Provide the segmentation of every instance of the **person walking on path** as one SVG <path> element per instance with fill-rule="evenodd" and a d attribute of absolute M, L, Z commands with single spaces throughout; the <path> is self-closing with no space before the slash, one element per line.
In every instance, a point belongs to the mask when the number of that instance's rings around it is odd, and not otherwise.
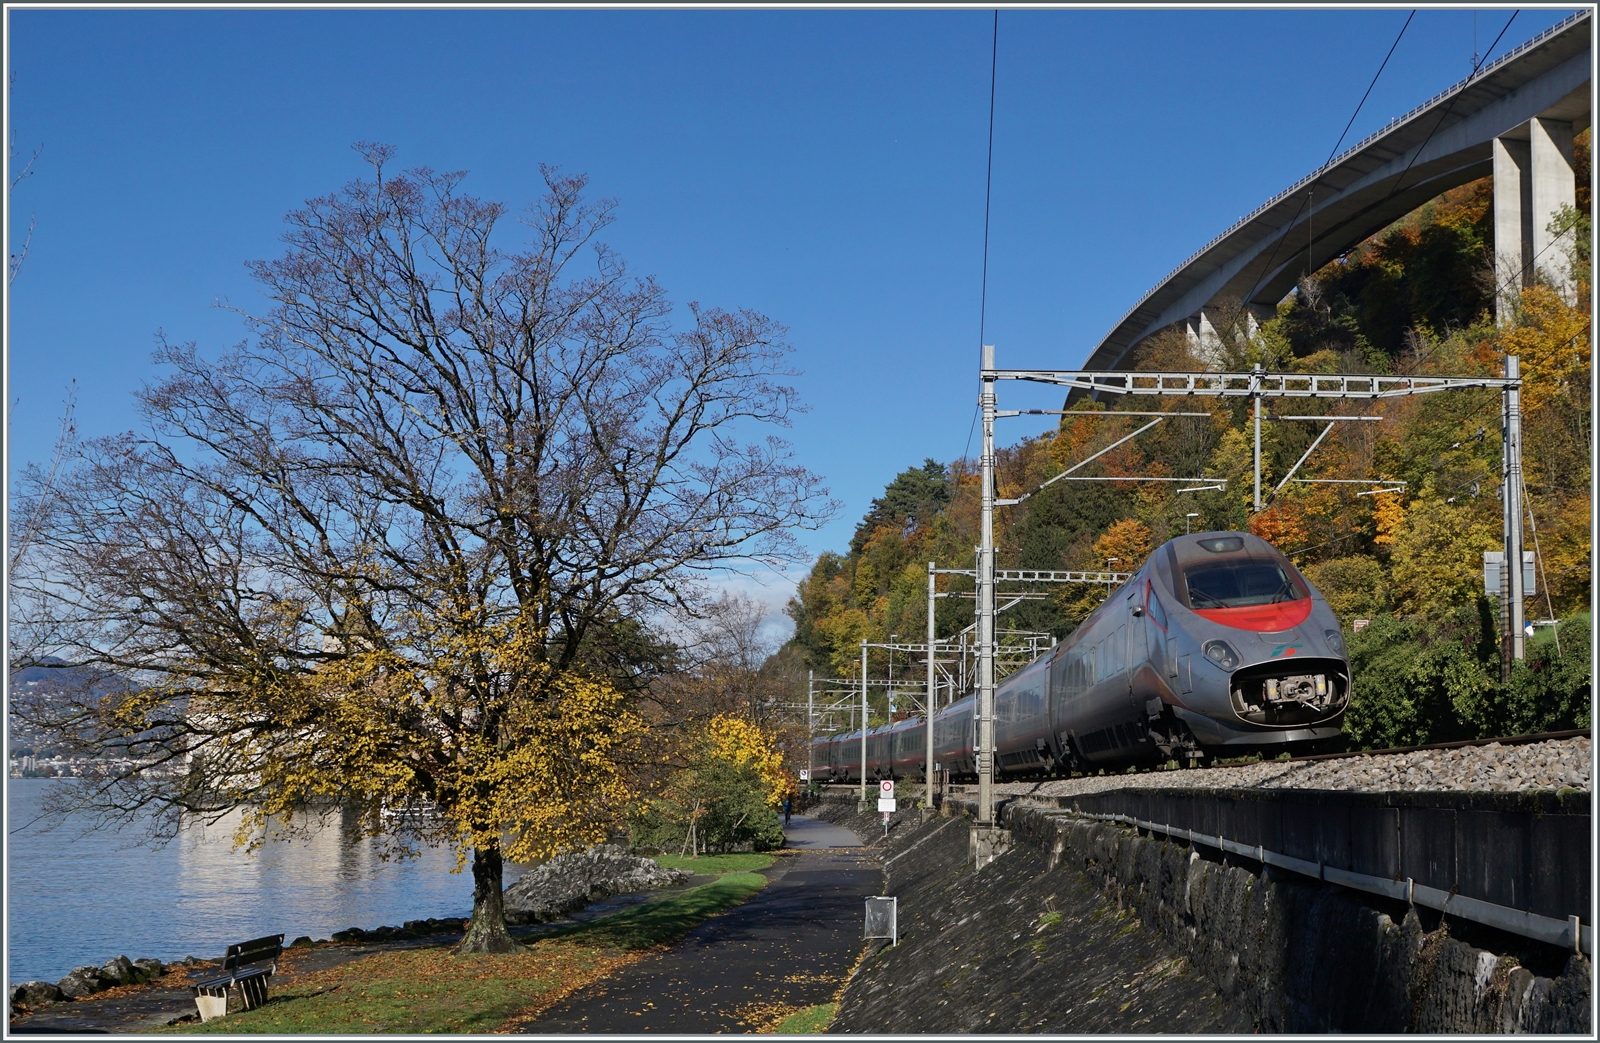
<path fill-rule="evenodd" d="M 792 812 L 792 795 L 785 795 L 782 806 L 784 817 L 784 827 L 789 828 Z"/>

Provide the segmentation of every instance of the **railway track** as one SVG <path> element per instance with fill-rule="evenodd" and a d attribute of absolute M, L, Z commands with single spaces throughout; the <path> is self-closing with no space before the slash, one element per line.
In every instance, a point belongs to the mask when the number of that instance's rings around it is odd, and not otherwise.
<path fill-rule="evenodd" d="M 1481 747 L 1497 744 L 1503 746 L 1528 745 L 1544 742 L 1579 738 L 1592 739 L 1592 728 L 1580 728 L 1540 733 L 1495 737 L 1411 746 L 1293 756 L 1283 760 L 1264 758 L 1260 761 L 1242 759 L 1211 763 L 1186 770 L 1201 770 L 1236 767 L 1251 763 L 1297 763 L 1379 756 L 1398 756 L 1412 753 Z M 951 791 L 962 792 L 976 787 L 967 783 L 952 783 L 948 787 Z M 997 783 L 1021 783 L 1028 780 L 1021 778 L 1010 779 L 1002 777 L 996 779 Z M 856 781 L 824 784 L 853 788 L 859 785 Z M 1159 768 L 1137 769 L 1138 774 L 1164 770 Z"/>

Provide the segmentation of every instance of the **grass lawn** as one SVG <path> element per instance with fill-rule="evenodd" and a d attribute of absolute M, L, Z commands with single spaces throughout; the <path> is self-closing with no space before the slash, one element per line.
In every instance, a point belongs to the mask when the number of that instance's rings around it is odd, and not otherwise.
<path fill-rule="evenodd" d="M 165 1031 L 223 1034 L 489 1033 L 529 1019 L 570 993 L 676 939 L 707 918 L 748 899 L 767 882 L 758 874 L 730 872 L 703 886 L 542 935 L 517 954 L 454 957 L 444 948 L 385 951 L 329 969 L 298 976 L 260 1008 L 203 1024 L 191 1022 Z"/>
<path fill-rule="evenodd" d="M 764 853 L 703 854 L 697 858 L 685 855 L 672 855 L 664 854 L 653 857 L 663 868 L 678 869 L 699 874 L 716 874 L 732 872 L 754 872 L 767 867 L 775 860 L 775 855 Z"/>
<path fill-rule="evenodd" d="M 771 1031 L 777 1034 L 822 1034 L 831 1022 L 837 1010 L 838 1003 L 826 1003 L 806 1008 L 788 1016 L 778 1023 Z"/>

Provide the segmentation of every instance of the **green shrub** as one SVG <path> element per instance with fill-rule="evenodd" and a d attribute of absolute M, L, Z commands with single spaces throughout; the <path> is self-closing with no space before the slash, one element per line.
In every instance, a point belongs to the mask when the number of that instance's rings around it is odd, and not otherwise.
<path fill-rule="evenodd" d="M 1343 729 L 1355 748 L 1371 749 L 1530 733 L 1588 726 L 1591 718 L 1590 621 L 1584 614 L 1560 623 L 1560 652 L 1553 632 L 1541 630 L 1529 644 L 1527 658 L 1514 666 L 1509 683 L 1501 683 L 1498 651 L 1469 612 L 1463 611 L 1459 618 L 1428 626 L 1417 620 L 1378 616 L 1365 630 L 1348 638 L 1353 690 Z"/>
<path fill-rule="evenodd" d="M 1538 630 L 1528 646 L 1525 660 L 1514 665 L 1506 694 L 1504 716 L 1508 734 L 1544 732 L 1591 726 L 1592 679 L 1590 661 L 1592 636 L 1590 617 L 1585 613 L 1560 622 L 1558 628 Z M 1555 630 L 1559 630 L 1559 652 Z"/>
<path fill-rule="evenodd" d="M 1306 577 L 1322 594 L 1337 617 L 1346 624 L 1359 617 L 1372 618 L 1389 609 L 1390 594 L 1383 566 L 1373 558 L 1364 556 L 1335 558 L 1304 569 Z"/>
<path fill-rule="evenodd" d="M 785 838 L 777 813 L 766 800 L 771 787 L 753 764 L 736 764 L 718 756 L 708 756 L 673 776 L 662 796 L 647 802 L 643 811 L 632 822 L 631 832 L 634 845 L 655 847 L 670 855 L 684 849 L 692 821 L 695 825 L 696 846 L 708 850 L 725 850 L 748 843 L 756 852 L 781 848 Z"/>

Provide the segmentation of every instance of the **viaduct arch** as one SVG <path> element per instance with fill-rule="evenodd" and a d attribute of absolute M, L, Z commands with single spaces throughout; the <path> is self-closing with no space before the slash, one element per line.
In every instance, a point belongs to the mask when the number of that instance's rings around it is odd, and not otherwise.
<path fill-rule="evenodd" d="M 1238 301 L 1257 319 L 1268 318 L 1308 267 L 1319 268 L 1438 194 L 1488 175 L 1494 175 L 1493 219 L 1497 281 L 1502 288 L 1520 285 L 1551 261 L 1548 225 L 1558 207 L 1575 202 L 1572 137 L 1590 124 L 1593 18 L 1587 9 L 1571 16 L 1405 114 L 1274 197 L 1202 247 L 1135 304 L 1089 354 L 1084 369 L 1128 369 L 1130 351 L 1145 338 L 1182 322 L 1204 354 L 1215 339 L 1207 313 L 1220 301 Z"/>

